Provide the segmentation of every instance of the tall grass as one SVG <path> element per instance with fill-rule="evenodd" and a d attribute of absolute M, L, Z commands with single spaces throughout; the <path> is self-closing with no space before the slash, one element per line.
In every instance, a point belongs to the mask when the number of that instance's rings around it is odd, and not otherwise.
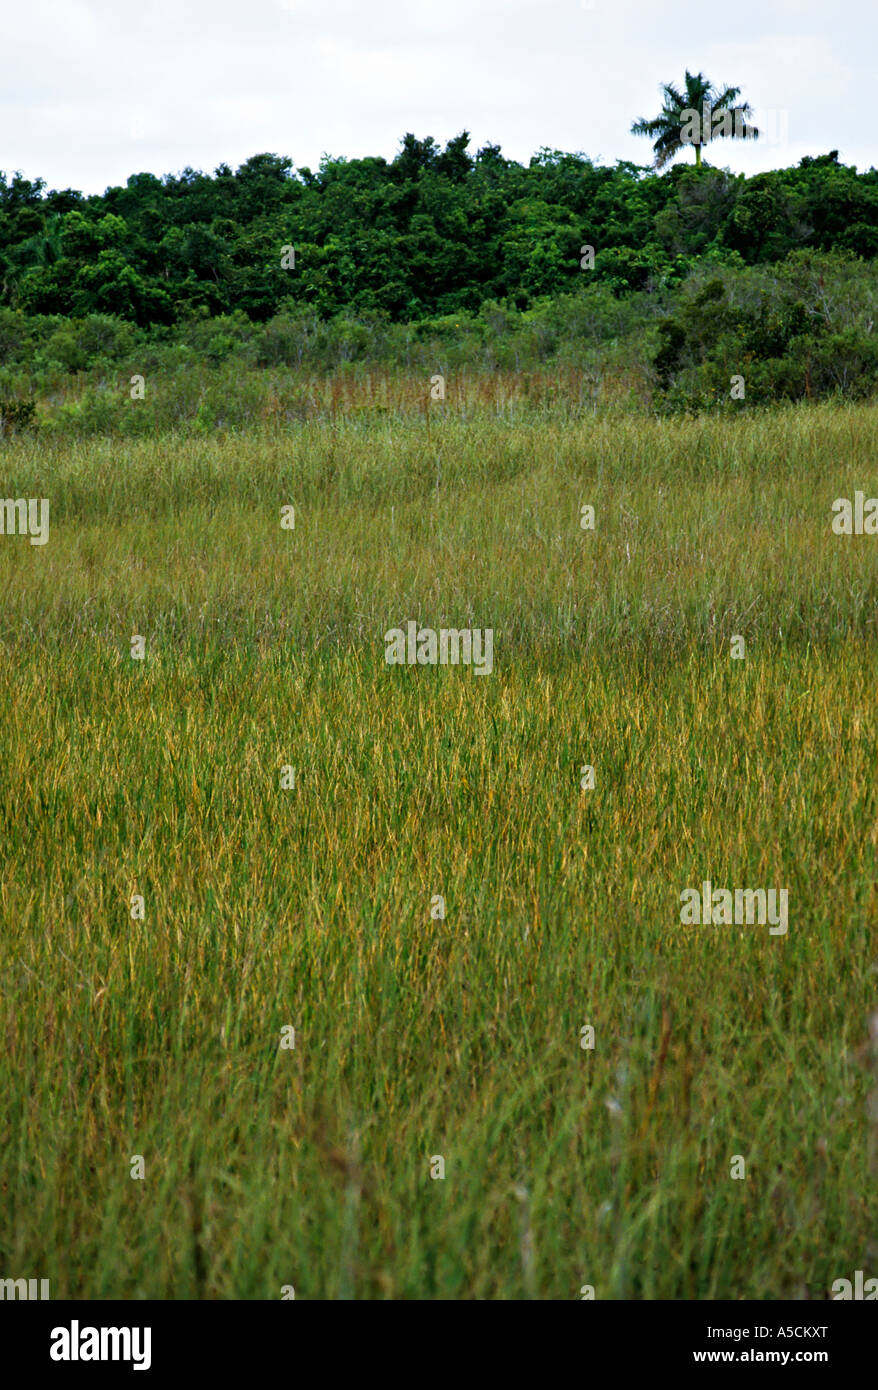
<path fill-rule="evenodd" d="M 208 438 L 11 441 L 3 452 L 3 495 L 51 498 L 50 544 L 0 538 L 0 783 L 3 1071 L 0 1077 L 0 1274 L 50 1277 L 53 1297 L 275 1298 L 291 1283 L 298 1297 L 575 1298 L 586 1283 L 602 1298 L 826 1298 L 831 1282 L 875 1261 L 878 1213 L 866 1099 L 874 1080 L 857 1059 L 876 1000 L 876 538 L 833 535 L 831 501 L 875 486 L 878 409 L 791 409 L 734 420 L 658 422 L 605 412 L 576 420 L 565 407 L 502 411 L 475 400 L 468 411 L 347 415 Z M 385 666 L 383 633 L 412 617 L 425 625 L 494 628 L 494 671 Z M 724 887 L 787 887 L 791 927 L 680 926 L 680 891 L 705 879 Z M 596 506 L 596 530 L 580 530 L 581 504 Z M 146 660 L 130 658 L 131 635 L 146 636 Z M 731 635 L 746 637 L 746 660 L 730 659 Z M 580 790 L 582 765 L 595 766 L 595 791 Z M 294 531 L 279 527 L 286 503 L 297 507 Z M 445 1180 L 430 1179 L 433 1155 L 445 1158 Z M 594 1051 L 579 1046 L 583 1025 L 595 1027 Z M 145 920 L 131 919 L 132 894 L 144 897 Z M 295 788 L 281 789 L 281 767 L 296 768 Z M 746 1178 L 730 1178 L 733 1156 L 745 1158 Z"/>

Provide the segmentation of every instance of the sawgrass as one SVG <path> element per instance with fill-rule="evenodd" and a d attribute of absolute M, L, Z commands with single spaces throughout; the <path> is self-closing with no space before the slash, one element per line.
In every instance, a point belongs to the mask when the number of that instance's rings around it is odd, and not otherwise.
<path fill-rule="evenodd" d="M 3 1070 L 0 1074 L 0 1276 L 50 1277 L 52 1297 L 279 1298 L 286 1284 L 301 1298 L 576 1298 L 587 1283 L 599 1298 L 815 1298 L 877 1257 L 874 1076 L 863 1043 L 878 999 L 876 729 L 878 538 L 833 535 L 832 499 L 877 490 L 878 409 L 825 406 L 706 421 L 489 409 L 341 417 L 204 438 L 11 440 L 2 451 L 2 495 L 51 498 L 50 543 L 0 537 L 0 786 Z M 413 618 L 425 626 L 494 628 L 494 671 L 384 665 L 384 632 Z M 707 878 L 716 886 L 789 889 L 789 934 L 773 937 L 766 926 L 680 926 L 680 891 Z M 582 504 L 595 505 L 596 530 L 580 530 Z M 283 505 L 296 505 L 295 530 L 280 529 Z M 582 765 L 595 766 L 595 790 L 580 790 Z M 746 660 L 730 658 L 733 634 L 745 636 Z M 145 660 L 130 657 L 132 635 L 146 637 Z M 431 1180 L 431 1157 L 445 1158 L 445 1180 Z"/>

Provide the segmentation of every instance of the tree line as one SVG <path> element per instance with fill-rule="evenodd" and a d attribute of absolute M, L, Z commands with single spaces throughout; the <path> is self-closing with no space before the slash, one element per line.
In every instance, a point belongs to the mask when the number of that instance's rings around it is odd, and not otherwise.
<path fill-rule="evenodd" d="M 543 148 L 525 165 L 504 157 L 499 146 L 487 145 L 473 153 L 466 130 L 444 146 L 406 133 L 396 158 L 324 158 L 315 171 L 272 153 L 256 154 L 234 171 L 223 163 L 211 175 L 188 168 L 163 178 L 142 172 L 96 196 L 48 189 L 42 179 L 0 173 L 0 306 L 25 314 L 79 319 L 106 314 L 141 327 L 178 324 L 240 311 L 253 323 L 307 310 L 325 321 L 340 313 L 377 315 L 394 324 L 477 311 L 490 301 L 522 312 L 552 296 L 578 292 L 586 282 L 604 286 L 617 297 L 675 287 L 706 260 L 726 268 L 766 265 L 800 251 L 846 251 L 867 261 L 878 256 L 878 170 L 861 173 L 840 163 L 837 152 L 802 159 L 796 167 L 745 177 L 705 163 L 658 169 L 621 161 L 605 167 L 582 155 Z M 594 248 L 593 264 L 582 270 L 585 244 Z"/>

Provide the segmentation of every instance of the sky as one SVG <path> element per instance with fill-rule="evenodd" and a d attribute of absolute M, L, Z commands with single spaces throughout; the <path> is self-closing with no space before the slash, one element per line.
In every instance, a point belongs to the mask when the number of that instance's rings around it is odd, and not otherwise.
<path fill-rule="evenodd" d="M 682 84 L 685 69 L 704 72 L 716 84 L 739 86 L 765 136 L 757 142 L 719 141 L 707 152 L 711 163 L 750 174 L 837 149 L 841 160 L 865 170 L 877 164 L 872 108 L 878 47 L 877 0 L 731 0 L 725 5 L 707 0 L 378 0 L 25 0 L 6 0 L 0 28 L 4 58 L 0 103 L 0 170 L 44 178 L 49 186 L 98 193 L 138 172 L 177 173 L 187 167 L 211 172 L 223 161 L 235 168 L 254 153 L 272 152 L 314 169 L 323 157 L 394 156 L 406 131 L 444 143 L 466 128 L 473 152 L 486 143 L 499 144 L 507 157 L 525 162 L 542 147 L 583 153 L 599 163 L 652 162 L 651 141 L 630 135 L 631 121 L 659 113 L 662 83 Z"/>

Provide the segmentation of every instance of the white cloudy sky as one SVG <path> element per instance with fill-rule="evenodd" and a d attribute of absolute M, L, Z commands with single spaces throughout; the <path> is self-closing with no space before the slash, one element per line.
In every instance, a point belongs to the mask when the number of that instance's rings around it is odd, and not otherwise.
<path fill-rule="evenodd" d="M 624 159 L 649 163 L 651 143 L 629 135 L 632 119 L 657 114 L 660 83 L 681 81 L 685 69 L 704 71 L 714 82 L 740 86 L 770 138 L 750 146 L 730 141 L 714 146 L 710 160 L 746 172 L 796 163 L 801 156 L 837 148 L 843 161 L 867 169 L 877 162 L 872 108 L 878 40 L 877 0 L 726 0 L 677 0 L 670 4 L 654 0 L 18 0 L 5 0 L 3 78 L 0 88 L 0 169 L 44 177 L 50 186 L 97 192 L 145 169 L 159 175 L 189 166 L 211 171 L 223 160 L 235 167 L 255 152 L 272 151 L 314 168 L 322 156 L 394 155 L 406 130 L 444 142 L 465 127 L 472 133 L 471 149 L 498 142 L 507 156 L 525 161 L 542 146 L 585 153 L 601 163 Z"/>

